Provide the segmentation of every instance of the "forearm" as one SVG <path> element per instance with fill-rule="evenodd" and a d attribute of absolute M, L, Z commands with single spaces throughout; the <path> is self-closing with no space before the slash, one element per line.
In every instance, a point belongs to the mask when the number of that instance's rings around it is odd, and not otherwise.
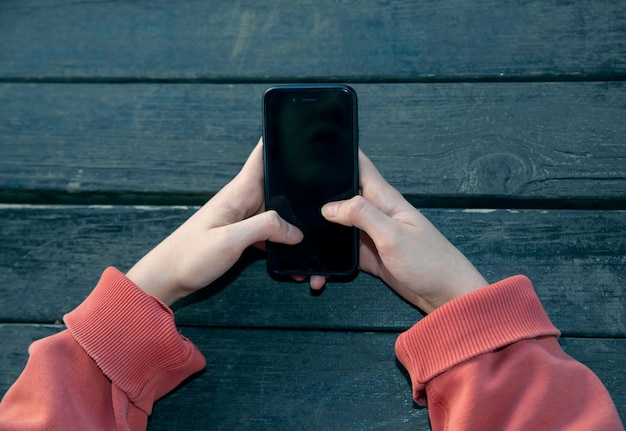
<path fill-rule="evenodd" d="M 524 277 L 513 277 L 470 294 L 444 305 L 399 337 L 396 347 L 398 357 L 410 373 L 416 401 L 428 405 L 433 429 L 529 429 L 623 429 L 612 401 L 605 388 L 591 371 L 565 354 L 555 338 L 560 334 L 550 322 L 533 290 L 530 281 Z"/>

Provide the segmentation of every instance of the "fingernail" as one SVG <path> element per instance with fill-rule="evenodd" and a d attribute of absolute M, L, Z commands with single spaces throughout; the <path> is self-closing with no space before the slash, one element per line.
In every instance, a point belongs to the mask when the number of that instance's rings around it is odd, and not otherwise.
<path fill-rule="evenodd" d="M 327 204 L 322 207 L 322 213 L 325 217 L 329 218 L 333 218 L 337 216 L 338 203 L 336 202 L 332 202 Z"/>
<path fill-rule="evenodd" d="M 287 238 L 292 241 L 298 242 L 302 240 L 303 238 L 303 234 L 301 230 L 296 227 L 292 225 L 290 225 L 287 234 Z"/>

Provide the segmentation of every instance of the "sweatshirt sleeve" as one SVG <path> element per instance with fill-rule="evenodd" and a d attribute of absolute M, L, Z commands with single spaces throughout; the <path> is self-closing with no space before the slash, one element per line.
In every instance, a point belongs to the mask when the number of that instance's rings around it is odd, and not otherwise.
<path fill-rule="evenodd" d="M 432 430 L 566 430 L 624 430 L 623 426 L 608 392 L 599 380 L 589 369 L 564 353 L 556 339 L 560 334 L 550 321 L 533 289 L 531 282 L 526 277 L 516 276 L 491 285 L 450 302 L 431 313 L 410 329 L 400 335 L 396 343 L 396 355 L 409 373 L 412 383 L 414 399 L 421 405 L 428 405 Z"/>
<path fill-rule="evenodd" d="M 22 374 L 5 395 L 0 406 L 0 430 L 63 429 L 103 429 L 130 430 L 145 429 L 154 402 L 177 386 L 184 380 L 205 366 L 205 359 L 196 347 L 176 330 L 172 311 L 157 299 L 146 294 L 116 269 L 108 268 L 91 294 L 80 306 L 63 318 L 68 330 L 33 343 L 29 349 L 29 360 Z"/>

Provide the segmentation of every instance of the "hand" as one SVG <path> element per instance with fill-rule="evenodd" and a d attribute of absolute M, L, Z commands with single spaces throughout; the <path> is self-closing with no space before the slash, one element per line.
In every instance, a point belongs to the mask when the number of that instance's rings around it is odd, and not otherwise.
<path fill-rule="evenodd" d="M 372 163 L 363 153 L 359 152 L 361 195 L 348 200 L 326 204 L 321 210 L 327 220 L 348 226 L 355 226 L 361 229 L 360 256 L 360 269 L 380 278 L 404 298 L 427 313 L 455 298 L 487 285 L 486 280 L 458 249 L 453 246 L 420 212 L 404 199 L 400 193 L 387 183 Z M 315 287 L 321 288 L 323 280 L 315 279 Z"/>
<path fill-rule="evenodd" d="M 301 241 L 303 235 L 301 231 L 278 216 L 275 211 L 264 212 L 264 180 L 262 152 L 262 143 L 260 140 L 239 174 L 216 195 L 174 232 L 145 256 L 128 271 L 127 277 L 143 290 L 155 296 L 168 305 L 185 296 L 210 284 L 222 275 L 237 261 L 248 246 L 268 240 L 286 244 L 295 244 Z"/>

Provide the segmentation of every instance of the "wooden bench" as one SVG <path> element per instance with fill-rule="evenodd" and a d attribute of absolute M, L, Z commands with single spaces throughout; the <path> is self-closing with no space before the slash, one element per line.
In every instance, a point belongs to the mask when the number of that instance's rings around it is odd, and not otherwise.
<path fill-rule="evenodd" d="M 261 133 L 261 94 L 270 84 L 286 82 L 346 82 L 359 94 L 361 145 L 387 179 L 446 234 L 492 282 L 520 272 L 531 278 L 551 319 L 561 330 L 563 348 L 598 374 L 612 395 L 623 421 L 626 417 L 626 43 L 626 9 L 618 2 L 594 0 L 583 2 L 519 2 L 442 0 L 437 2 L 316 1 L 228 2 L 9 0 L 0 3 L 0 333 L 0 394 L 4 393 L 25 366 L 29 342 L 62 330 L 62 316 L 84 300 L 108 264 L 126 270 L 236 174 Z M 275 282 L 267 274 L 262 256 L 252 251 L 216 285 L 176 305 L 176 318 L 182 332 L 197 344 L 209 361 L 206 370 L 157 403 L 148 429 L 263 429 L 412 430 L 429 428 L 427 411 L 412 403 L 409 381 L 394 356 L 395 337 L 423 316 L 376 279 L 364 274 L 348 284 L 330 284 L 321 296 L 312 295 L 306 285 Z"/>

